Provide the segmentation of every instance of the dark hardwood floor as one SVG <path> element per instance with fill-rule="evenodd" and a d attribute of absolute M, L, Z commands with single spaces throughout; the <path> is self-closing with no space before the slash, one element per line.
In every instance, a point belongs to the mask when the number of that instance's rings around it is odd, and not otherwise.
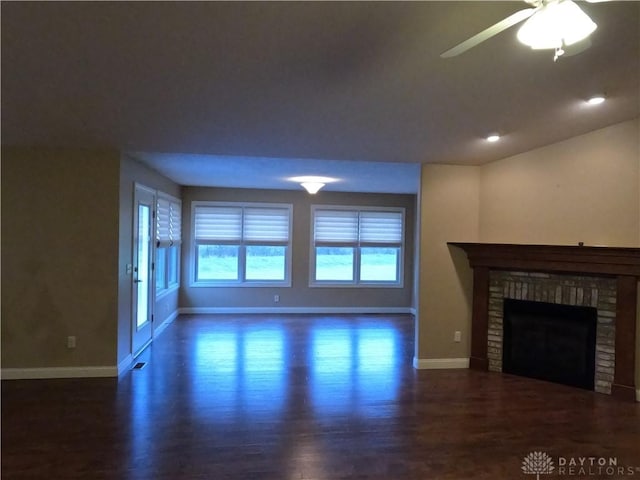
<path fill-rule="evenodd" d="M 556 470 L 539 478 L 640 478 L 640 404 L 622 402 L 605 395 L 524 378 L 466 370 L 416 371 L 410 366 L 413 354 L 413 318 L 406 316 L 180 316 L 139 358 L 146 366 L 115 379 L 75 379 L 2 382 L 2 479 L 282 479 L 536 479 L 521 470 L 523 458 L 532 451 L 544 452 L 554 459 Z M 568 460 L 580 457 L 614 458 L 625 470 L 559 471 L 558 456 Z"/>

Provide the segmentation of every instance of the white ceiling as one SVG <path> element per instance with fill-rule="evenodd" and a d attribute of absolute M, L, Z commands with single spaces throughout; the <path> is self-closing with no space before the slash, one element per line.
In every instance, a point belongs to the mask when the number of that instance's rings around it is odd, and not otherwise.
<path fill-rule="evenodd" d="M 294 175 L 329 175 L 343 179 L 326 187 L 334 190 L 408 192 L 416 189 L 418 163 L 483 164 L 635 117 L 640 113 L 640 2 L 579 3 L 598 25 L 589 50 L 553 63 L 551 51 L 531 51 L 517 42 L 514 27 L 455 59 L 440 59 L 440 53 L 526 5 L 522 2 L 2 2 L 2 144 L 117 148 L 130 153 L 182 184 L 271 188 L 298 188 L 281 179 Z M 594 93 L 605 91 L 609 101 L 597 108 L 585 108 L 584 99 Z M 481 139 L 492 130 L 503 134 L 503 141 L 490 145 Z"/>

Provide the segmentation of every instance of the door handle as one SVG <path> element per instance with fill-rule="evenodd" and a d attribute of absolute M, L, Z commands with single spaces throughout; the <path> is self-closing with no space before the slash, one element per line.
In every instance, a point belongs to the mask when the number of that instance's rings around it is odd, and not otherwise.
<path fill-rule="evenodd" d="M 141 283 L 144 281 L 142 280 L 136 279 L 135 278 L 134 283 Z"/>

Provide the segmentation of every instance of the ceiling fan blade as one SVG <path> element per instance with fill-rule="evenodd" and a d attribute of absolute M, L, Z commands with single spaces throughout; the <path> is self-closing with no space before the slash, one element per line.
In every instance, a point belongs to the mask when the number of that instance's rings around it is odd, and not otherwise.
<path fill-rule="evenodd" d="M 475 35 L 451 49 L 446 51 L 440 55 L 443 58 L 447 58 L 456 56 L 470 49 L 483 42 L 514 25 L 530 17 L 539 8 L 527 8 L 516 12 L 508 17 L 488 28 Z"/>

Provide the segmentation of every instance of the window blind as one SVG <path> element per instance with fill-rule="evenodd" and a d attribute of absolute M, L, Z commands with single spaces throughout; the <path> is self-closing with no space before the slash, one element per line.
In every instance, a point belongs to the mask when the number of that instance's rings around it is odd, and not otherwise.
<path fill-rule="evenodd" d="M 340 243 L 353 243 L 358 241 L 358 212 L 345 210 L 329 210 L 320 209 L 315 210 L 314 221 L 315 242 Z"/>
<path fill-rule="evenodd" d="M 396 211 L 371 211 L 365 210 L 359 211 L 316 209 L 314 217 L 314 225 L 315 241 L 319 243 L 345 243 L 398 244 L 402 243 L 403 235 L 403 213 Z"/>
<path fill-rule="evenodd" d="M 281 242 L 286 243 L 289 239 L 289 210 L 284 208 L 262 208 L 246 207 L 244 210 L 244 220 L 243 224 L 244 230 L 244 240 L 250 242 Z"/>
<path fill-rule="evenodd" d="M 156 238 L 158 246 L 167 245 L 170 241 L 170 200 L 163 198 L 158 198 L 156 209 Z"/>
<path fill-rule="evenodd" d="M 222 241 L 240 241 L 242 237 L 242 207 L 210 206 L 196 206 L 194 218 L 194 236 L 196 241 L 205 241 L 209 240 Z"/>
<path fill-rule="evenodd" d="M 288 208 L 243 207 L 223 206 L 196 206 L 195 211 L 195 241 L 214 241 L 237 242 L 241 241 L 266 243 L 270 242 L 279 243 L 287 243 L 289 239 L 289 231 L 290 213 Z"/>
<path fill-rule="evenodd" d="M 164 247 L 173 245 L 181 241 L 181 203 L 164 197 L 157 198 L 156 219 L 156 238 L 158 247 Z"/>
<path fill-rule="evenodd" d="M 385 211 L 360 211 L 360 243 L 402 244 L 403 232 L 403 220 L 401 212 Z"/>
<path fill-rule="evenodd" d="M 169 233 L 170 241 L 174 244 L 181 242 L 181 202 L 170 201 L 170 229 Z"/>

